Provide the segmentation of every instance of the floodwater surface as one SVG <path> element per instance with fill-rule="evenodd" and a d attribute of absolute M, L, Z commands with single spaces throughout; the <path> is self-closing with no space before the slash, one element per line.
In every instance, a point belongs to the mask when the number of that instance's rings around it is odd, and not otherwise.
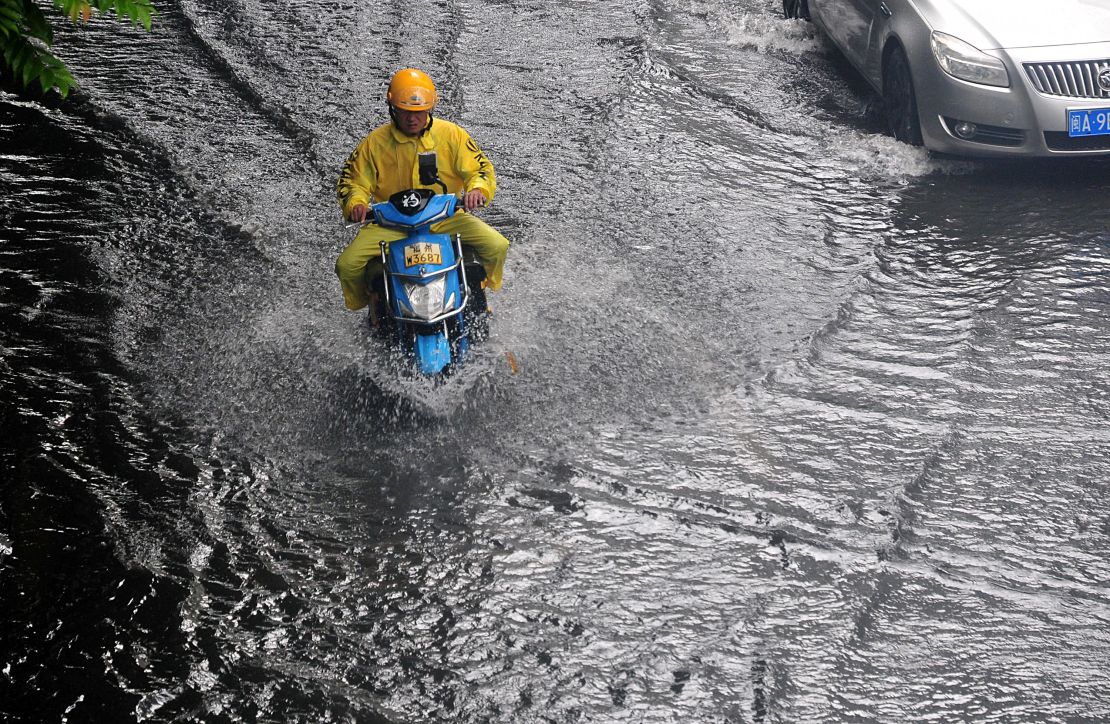
<path fill-rule="evenodd" d="M 806 23 L 782 20 L 772 0 L 669 2 L 417 0 L 371 4 L 242 0 L 164 2 L 150 34 L 97 22 L 58 38 L 83 90 L 59 109 L 0 95 L 0 436 L 0 717 L 6 721 L 191 722 L 515 722 L 1092 721 L 1110 719 L 1110 433 L 1110 315 L 1110 178 L 1106 162 L 988 163 L 936 158 L 884 136 L 873 96 Z M 339 169 L 359 138 L 385 119 L 384 88 L 393 70 L 423 67 L 442 91 L 436 114 L 464 125 L 498 167 L 499 195 L 483 216 L 513 241 L 504 289 L 493 296 L 492 334 L 472 363 L 442 386 L 410 379 L 367 336 L 364 316 L 343 310 L 332 264 L 354 232 L 342 225 L 332 191 Z"/>

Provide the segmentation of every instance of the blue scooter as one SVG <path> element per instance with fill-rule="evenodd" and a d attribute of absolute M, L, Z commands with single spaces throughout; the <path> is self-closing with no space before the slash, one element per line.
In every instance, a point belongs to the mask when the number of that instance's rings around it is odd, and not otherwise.
<path fill-rule="evenodd" d="M 459 235 L 432 234 L 428 227 L 453 215 L 461 205 L 458 197 L 446 193 L 438 194 L 429 189 L 417 188 L 395 193 L 389 200 L 372 205 L 373 222 L 381 226 L 406 232 L 406 239 L 381 243 L 382 276 L 369 282 L 376 293 L 378 328 L 388 336 L 413 363 L 420 374 L 431 377 L 447 374 L 466 358 L 473 342 L 488 336 L 488 308 L 485 293 L 485 270 L 472 253 L 464 250 Z M 420 154 L 419 165 L 421 183 L 442 185 L 435 167 L 435 153 Z"/>

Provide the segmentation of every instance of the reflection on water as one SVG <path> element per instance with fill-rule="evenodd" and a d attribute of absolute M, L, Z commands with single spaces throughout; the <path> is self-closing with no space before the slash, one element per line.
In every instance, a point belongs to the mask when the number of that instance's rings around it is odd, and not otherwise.
<path fill-rule="evenodd" d="M 1108 717 L 1106 464 L 1107 238 L 1105 163 L 991 164 L 936 159 L 877 134 L 869 98 L 803 24 L 778 21 L 773 2 L 689 5 L 482 3 L 463 16 L 433 1 L 346 9 L 226 3 L 168 6 L 154 34 L 81 35 L 88 100 L 60 114 L 2 99 L 3 331 L 0 343 L 6 485 L 0 499 L 0 606 L 5 612 L 0 715 L 16 720 L 183 721 L 684 721 L 1095 720 Z M 493 336 L 472 367 L 442 387 L 397 377 L 367 340 L 360 317 L 342 312 L 330 264 L 347 239 L 330 200 L 332 177 L 356 139 L 380 118 L 380 87 L 393 67 L 425 66 L 444 88 L 441 114 L 467 125 L 498 164 L 501 192 L 488 217 L 514 240 L 507 288 L 494 298 Z"/>

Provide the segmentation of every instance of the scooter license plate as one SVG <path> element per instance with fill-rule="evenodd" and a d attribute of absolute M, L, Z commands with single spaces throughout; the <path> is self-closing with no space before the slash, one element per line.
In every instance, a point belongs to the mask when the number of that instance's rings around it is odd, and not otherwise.
<path fill-rule="evenodd" d="M 441 246 L 438 244 L 423 242 L 411 244 L 405 247 L 404 252 L 404 258 L 405 266 L 409 267 L 421 265 L 438 264 L 442 264 Z"/>

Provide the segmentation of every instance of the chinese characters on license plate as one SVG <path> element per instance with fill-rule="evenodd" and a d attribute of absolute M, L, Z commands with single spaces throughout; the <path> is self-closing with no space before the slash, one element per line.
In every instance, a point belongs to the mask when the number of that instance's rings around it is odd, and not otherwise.
<path fill-rule="evenodd" d="M 404 253 L 404 262 L 406 267 L 430 264 L 442 264 L 441 248 L 439 244 L 424 242 L 419 242 L 405 246 Z"/>
<path fill-rule="evenodd" d="M 1110 108 L 1102 108 L 1098 109 L 1068 110 L 1068 119 L 1069 137 L 1075 137 L 1102 135 L 1110 135 Z"/>

